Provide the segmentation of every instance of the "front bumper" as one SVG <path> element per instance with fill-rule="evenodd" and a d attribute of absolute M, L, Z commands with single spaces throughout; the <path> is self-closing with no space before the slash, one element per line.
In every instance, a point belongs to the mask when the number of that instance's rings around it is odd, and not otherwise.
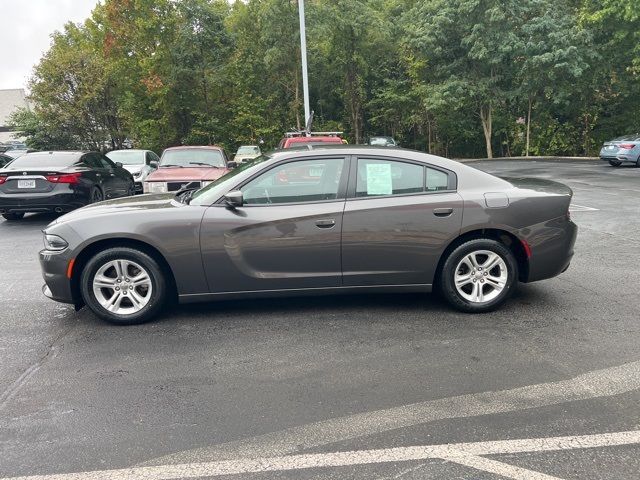
<path fill-rule="evenodd" d="M 65 251 L 61 252 L 53 252 L 46 250 L 39 251 L 39 259 L 43 277 L 45 284 L 42 289 L 44 295 L 53 300 L 64 303 L 73 304 L 78 304 L 80 299 L 76 299 L 73 293 L 71 281 L 67 276 L 70 259 Z"/>
<path fill-rule="evenodd" d="M 43 194 L 5 194 L 0 197 L 0 213 L 19 213 L 42 212 L 58 212 L 56 213 L 68 212 L 86 205 L 89 203 L 89 199 L 76 193 L 45 193 Z"/>

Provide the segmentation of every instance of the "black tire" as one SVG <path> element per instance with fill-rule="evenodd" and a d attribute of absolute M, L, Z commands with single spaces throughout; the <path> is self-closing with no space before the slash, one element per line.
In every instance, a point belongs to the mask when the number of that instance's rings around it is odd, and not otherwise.
<path fill-rule="evenodd" d="M 7 213 L 2 215 L 5 220 L 10 221 L 17 221 L 22 219 L 25 215 L 25 213 Z"/>
<path fill-rule="evenodd" d="M 609 164 L 614 167 L 620 167 L 622 163 L 623 162 L 613 160 L 609 160 Z"/>
<path fill-rule="evenodd" d="M 90 199 L 90 203 L 96 203 L 104 200 L 104 196 L 101 189 L 97 187 L 95 187 L 91 190 Z"/>
<path fill-rule="evenodd" d="M 90 259 L 84 267 L 81 275 L 80 286 L 82 297 L 86 305 L 100 318 L 110 323 L 120 325 L 132 325 L 146 322 L 154 318 L 164 306 L 167 296 L 167 283 L 163 272 L 156 260 L 146 253 L 138 249 L 125 247 L 114 247 L 98 253 Z M 135 313 L 122 315 L 109 311 L 101 305 L 97 299 L 93 290 L 93 280 L 99 269 L 112 260 L 127 260 L 135 262 L 145 269 L 149 275 L 152 287 L 151 296 L 148 303 L 142 309 Z"/>
<path fill-rule="evenodd" d="M 508 248 L 498 241 L 490 239 L 475 239 L 464 243 L 453 250 L 445 261 L 439 279 L 440 291 L 444 298 L 456 309 L 468 313 L 481 313 L 495 310 L 506 301 L 516 288 L 518 276 L 518 266 L 514 255 Z M 459 293 L 455 285 L 455 278 L 456 270 L 463 258 L 475 251 L 490 251 L 500 256 L 504 262 L 507 272 L 507 278 L 502 291 L 494 298 L 488 301 L 480 303 L 471 302 Z"/>

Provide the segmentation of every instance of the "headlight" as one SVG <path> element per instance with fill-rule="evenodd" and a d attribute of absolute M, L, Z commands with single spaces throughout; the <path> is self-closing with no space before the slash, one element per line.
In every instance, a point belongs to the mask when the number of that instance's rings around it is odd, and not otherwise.
<path fill-rule="evenodd" d="M 136 178 L 138 178 L 142 175 L 142 171 L 137 171 L 139 172 L 136 172 L 132 175 Z"/>
<path fill-rule="evenodd" d="M 53 251 L 61 251 L 68 247 L 68 243 L 62 238 L 56 235 L 48 234 L 44 234 L 44 246 L 46 250 Z"/>
<path fill-rule="evenodd" d="M 144 185 L 144 192 L 147 193 L 165 193 L 168 191 L 166 182 L 145 182 Z"/>
<path fill-rule="evenodd" d="M 201 184 L 202 187 L 205 187 L 212 183 L 214 181 L 202 181 Z"/>

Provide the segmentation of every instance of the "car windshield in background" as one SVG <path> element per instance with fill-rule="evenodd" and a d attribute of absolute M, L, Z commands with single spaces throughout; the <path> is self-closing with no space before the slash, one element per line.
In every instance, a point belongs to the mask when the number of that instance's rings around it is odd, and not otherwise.
<path fill-rule="evenodd" d="M 42 153 L 40 154 L 27 154 L 16 159 L 5 167 L 8 169 L 17 170 L 34 169 L 51 170 L 55 170 L 68 167 L 79 161 L 80 154 L 56 154 Z"/>
<path fill-rule="evenodd" d="M 394 145 L 394 141 L 391 138 L 387 137 L 371 137 L 370 141 L 370 145 L 383 146 L 390 145 Z"/>
<path fill-rule="evenodd" d="M 249 161 L 245 162 L 225 175 L 214 181 L 205 187 L 194 193 L 190 203 L 193 205 L 211 205 L 224 194 L 228 193 L 229 189 L 228 182 L 234 177 L 240 173 L 255 167 L 270 159 L 271 157 L 267 155 L 262 155 Z"/>
<path fill-rule="evenodd" d="M 260 150 L 258 147 L 252 146 L 243 146 L 238 148 L 237 154 L 260 154 Z"/>
<path fill-rule="evenodd" d="M 221 150 L 205 149 L 181 149 L 179 150 L 166 150 L 162 157 L 160 167 L 181 166 L 183 167 L 196 166 L 226 167 Z"/>
<path fill-rule="evenodd" d="M 106 154 L 107 157 L 114 162 L 119 162 L 125 165 L 139 165 L 145 163 L 145 151 L 130 151 L 122 150 L 120 151 L 113 151 Z"/>

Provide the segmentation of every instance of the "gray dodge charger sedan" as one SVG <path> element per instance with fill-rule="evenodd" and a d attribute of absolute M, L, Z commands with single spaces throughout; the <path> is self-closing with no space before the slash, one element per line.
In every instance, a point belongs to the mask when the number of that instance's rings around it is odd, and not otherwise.
<path fill-rule="evenodd" d="M 485 312 L 496 308 L 509 297 L 517 283 L 548 279 L 568 269 L 577 232 L 568 210 L 573 191 L 564 185 L 550 181 L 521 178 L 499 178 L 454 161 L 414 151 L 391 148 L 343 147 L 298 151 L 281 151 L 252 160 L 202 189 L 111 200 L 88 206 L 58 218 L 44 230 L 44 249 L 40 253 L 45 295 L 57 301 L 88 307 L 104 320 L 122 325 L 147 321 L 159 313 L 166 301 L 192 302 L 231 298 L 349 292 L 440 291 L 452 306 L 464 312 Z"/>

